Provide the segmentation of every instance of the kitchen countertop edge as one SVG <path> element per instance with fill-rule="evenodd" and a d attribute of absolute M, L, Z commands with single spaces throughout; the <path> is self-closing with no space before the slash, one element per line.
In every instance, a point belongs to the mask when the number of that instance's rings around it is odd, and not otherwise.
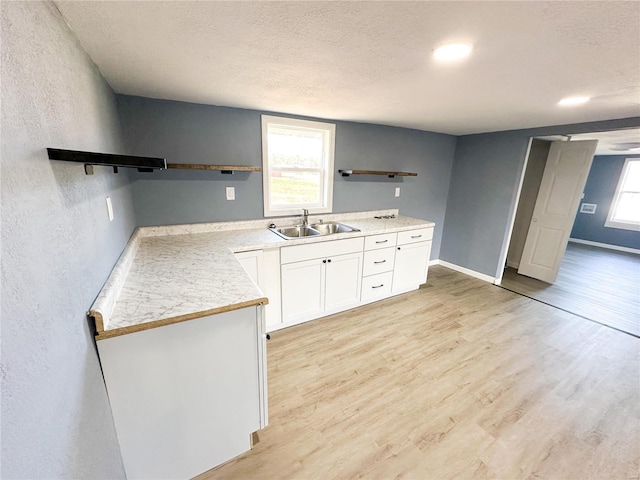
<path fill-rule="evenodd" d="M 233 310 L 268 303 L 268 299 L 254 283 L 255 293 L 251 291 L 251 286 L 243 285 L 251 292 L 239 301 L 204 309 L 196 309 L 192 312 L 173 315 L 156 320 L 145 320 L 130 325 L 108 328 L 114 311 L 131 269 L 134 264 L 142 242 L 160 242 L 169 238 L 195 238 L 209 236 L 216 239 L 220 236 L 222 245 L 218 249 L 224 254 L 223 263 L 235 253 L 329 241 L 395 232 L 434 227 L 436 223 L 426 220 L 400 216 L 389 219 L 374 219 L 372 214 L 395 212 L 397 216 L 397 210 L 378 211 L 340 214 L 320 216 L 327 221 L 340 221 L 348 224 L 360 231 L 287 240 L 281 238 L 261 225 L 268 219 L 252 221 L 228 222 L 161 227 L 139 227 L 135 229 L 128 244 L 88 313 L 95 321 L 97 340 L 105 339 Z M 234 224 L 241 228 L 233 229 Z M 122 310 L 119 318 L 122 319 Z"/>
<path fill-rule="evenodd" d="M 265 305 L 269 303 L 267 297 L 263 297 L 257 299 L 233 304 L 208 310 L 152 321 L 129 326 L 100 331 L 96 333 L 96 340 L 102 340 L 115 337 L 169 325 L 226 312 L 237 310 L 254 306 Z"/>

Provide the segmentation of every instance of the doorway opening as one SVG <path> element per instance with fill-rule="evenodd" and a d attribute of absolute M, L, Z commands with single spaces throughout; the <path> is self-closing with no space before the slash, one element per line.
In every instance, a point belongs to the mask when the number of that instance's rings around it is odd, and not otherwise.
<path fill-rule="evenodd" d="M 640 337 L 640 230 L 605 227 L 626 158 L 640 158 L 640 149 L 633 151 L 633 147 L 640 146 L 640 128 L 620 131 L 538 138 L 532 138 L 522 180 L 502 277 L 497 283 L 504 288 L 594 321 Z M 570 233 L 562 244 L 556 277 L 549 281 L 525 270 L 526 275 L 522 275 L 523 251 L 531 261 L 531 251 L 525 253 L 525 245 L 536 227 L 534 211 L 540 195 L 542 181 L 553 142 L 572 142 L 578 140 L 600 140 L 594 158 L 576 203 L 572 206 Z M 544 264 L 544 257 L 535 260 Z M 630 150 L 622 150 L 626 145 Z"/>

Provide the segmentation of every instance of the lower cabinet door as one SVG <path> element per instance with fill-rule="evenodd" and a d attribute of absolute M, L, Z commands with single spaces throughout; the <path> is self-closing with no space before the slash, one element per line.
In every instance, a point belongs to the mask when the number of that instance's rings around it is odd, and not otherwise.
<path fill-rule="evenodd" d="M 325 294 L 325 310 L 330 311 L 358 304 L 360 300 L 360 290 L 363 253 L 354 253 L 343 255 L 328 257 L 326 265 Z"/>
<path fill-rule="evenodd" d="M 418 288 L 418 286 L 426 282 L 428 265 L 430 255 L 431 241 L 403 245 L 396 247 L 395 265 L 393 277 L 392 293 L 398 293 L 404 291 Z"/>
<path fill-rule="evenodd" d="M 313 318 L 320 315 L 324 309 L 324 302 L 325 266 L 322 259 L 311 260 L 286 264 L 281 266 L 282 304 L 282 323 L 286 323 Z"/>

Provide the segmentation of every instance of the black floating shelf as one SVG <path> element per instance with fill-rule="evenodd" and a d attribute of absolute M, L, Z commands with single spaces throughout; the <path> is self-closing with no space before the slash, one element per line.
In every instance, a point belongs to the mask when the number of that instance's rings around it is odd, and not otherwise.
<path fill-rule="evenodd" d="M 388 176 L 389 178 L 393 178 L 396 176 L 417 176 L 417 173 L 408 172 L 392 171 L 354 170 L 356 169 L 346 169 L 342 170 L 338 170 L 343 177 L 347 177 L 351 175 L 379 175 Z"/>
<path fill-rule="evenodd" d="M 85 167 L 85 173 L 89 175 L 93 174 L 93 166 L 106 166 L 113 167 L 115 173 L 117 173 L 119 167 L 128 168 L 135 168 L 141 172 L 150 172 L 154 170 L 161 170 L 167 168 L 166 160 L 162 158 L 125 155 L 108 154 L 80 151 L 47 148 L 48 155 L 50 160 L 70 161 L 74 162 L 83 163 Z"/>

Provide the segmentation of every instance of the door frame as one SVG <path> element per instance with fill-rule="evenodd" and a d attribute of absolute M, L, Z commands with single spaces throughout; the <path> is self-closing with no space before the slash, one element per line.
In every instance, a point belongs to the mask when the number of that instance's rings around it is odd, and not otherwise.
<path fill-rule="evenodd" d="M 508 255 L 509 247 L 511 243 L 516 216 L 521 197 L 522 189 L 524 182 L 531 152 L 532 146 L 534 140 L 542 140 L 551 142 L 562 141 L 570 141 L 572 137 L 569 135 L 558 134 L 554 135 L 536 136 L 529 137 L 528 143 L 522 168 L 519 179 L 515 197 L 511 210 L 507 232 L 504 239 L 495 276 L 494 285 L 500 285 L 503 277 Z"/>
<path fill-rule="evenodd" d="M 507 232 L 504 238 L 494 282 L 495 285 L 500 285 L 503 277 L 509 248 L 511 242 L 514 225 L 523 185 L 531 151 L 532 144 L 535 137 L 529 137 L 528 143 L 522 168 L 518 184 L 514 201 L 512 205 Z"/>

